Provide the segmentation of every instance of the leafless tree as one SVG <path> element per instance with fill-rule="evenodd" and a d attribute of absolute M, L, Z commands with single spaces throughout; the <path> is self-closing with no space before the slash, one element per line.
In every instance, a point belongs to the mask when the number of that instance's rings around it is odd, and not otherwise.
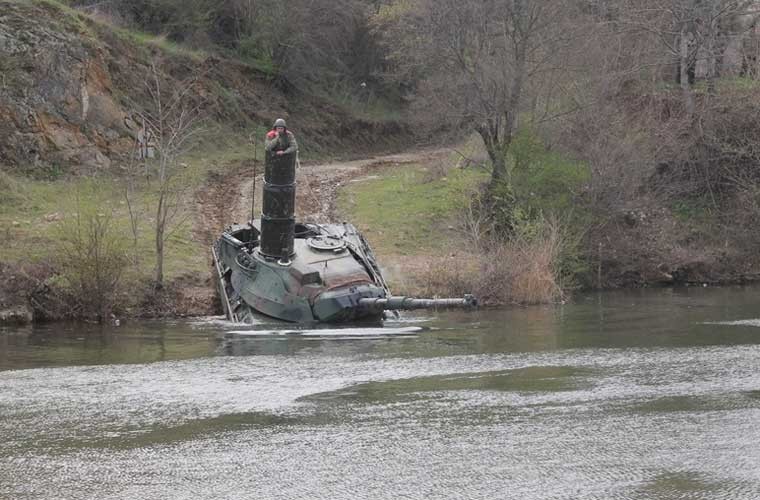
<path fill-rule="evenodd" d="M 155 247 L 156 253 L 155 286 L 161 289 L 164 279 L 164 255 L 166 242 L 187 218 L 187 212 L 183 211 L 189 186 L 184 175 L 185 164 L 180 163 L 179 158 L 193 147 L 202 131 L 203 107 L 194 91 L 198 81 L 195 77 L 171 86 L 160 72 L 159 65 L 154 61 L 151 68 L 146 86 L 152 107 L 141 112 L 140 116 L 150 131 L 155 149 L 155 159 L 145 159 L 156 168 L 155 203 Z"/>
<path fill-rule="evenodd" d="M 397 2 L 381 10 L 377 17 L 378 25 L 390 36 L 386 38 L 401 77 L 420 81 L 415 98 L 429 110 L 450 123 L 472 127 L 482 138 L 493 166 L 492 179 L 494 183 L 508 177 L 506 157 L 522 119 L 534 124 L 551 119 L 568 111 L 573 105 L 558 98 L 563 84 L 568 81 L 561 76 L 571 70 L 567 57 L 570 41 L 577 38 L 582 29 L 572 3 L 562 0 L 419 0 L 415 2 Z"/>
<path fill-rule="evenodd" d="M 698 79 L 706 80 L 708 96 L 715 92 L 715 81 L 721 71 L 739 73 L 742 65 L 740 50 L 736 44 L 754 27 L 760 13 L 760 5 L 754 0 L 618 0 L 609 3 L 615 6 L 615 21 L 629 30 L 632 37 L 650 37 L 662 50 L 647 62 L 652 65 L 664 63 L 666 72 L 671 70 L 680 89 L 686 117 L 691 120 L 695 117 L 697 105 L 694 86 Z"/>

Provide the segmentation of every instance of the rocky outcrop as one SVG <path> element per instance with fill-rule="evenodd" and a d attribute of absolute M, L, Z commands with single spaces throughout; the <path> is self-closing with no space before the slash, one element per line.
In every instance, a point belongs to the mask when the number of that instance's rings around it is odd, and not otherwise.
<path fill-rule="evenodd" d="M 409 140 L 409 131 L 396 122 L 367 123 L 324 100 L 289 88 L 288 95 L 267 75 L 241 62 L 164 47 L 160 40 L 150 41 L 115 28 L 55 2 L 44 0 L 0 0 L 0 166 L 32 174 L 46 167 L 65 173 L 81 171 L 85 173 L 117 166 L 133 151 L 140 122 L 137 113 L 151 110 L 153 102 L 147 87 L 153 78 L 152 67 L 155 62 L 163 89 L 180 89 L 192 78 L 193 84 L 188 94 L 194 103 L 204 107 L 204 118 L 224 131 L 271 124 L 276 117 L 286 118 L 307 145 L 318 146 L 322 150 L 359 152 L 384 150 L 402 140 Z"/>
<path fill-rule="evenodd" d="M 86 19 L 49 3 L 17 2 L 0 0 L 0 125 L 0 164 L 20 167 L 25 170 L 44 165 L 64 167 L 73 165 L 96 169 L 109 167 L 111 155 L 127 152 L 132 144 L 130 133 L 124 125 L 124 112 L 116 102 L 108 71 L 107 53 L 91 36 Z"/>

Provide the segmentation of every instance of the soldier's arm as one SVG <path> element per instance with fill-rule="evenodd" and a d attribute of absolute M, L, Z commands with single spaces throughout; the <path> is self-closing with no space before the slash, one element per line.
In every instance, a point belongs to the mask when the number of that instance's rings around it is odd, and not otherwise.
<path fill-rule="evenodd" d="M 271 151 L 277 144 L 278 138 L 277 134 L 273 131 L 270 131 L 266 134 L 265 139 L 265 148 L 267 151 Z"/>
<path fill-rule="evenodd" d="M 284 154 L 293 154 L 297 152 L 298 150 L 298 146 L 294 135 L 290 133 L 289 140 L 290 144 L 288 148 L 282 153 Z"/>

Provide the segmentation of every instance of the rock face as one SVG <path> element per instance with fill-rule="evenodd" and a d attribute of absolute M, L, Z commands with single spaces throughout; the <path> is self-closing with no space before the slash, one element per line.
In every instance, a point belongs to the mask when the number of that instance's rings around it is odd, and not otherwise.
<path fill-rule="evenodd" d="M 157 66 L 162 89 L 179 89 L 191 79 L 194 83 L 188 94 L 194 104 L 203 107 L 204 117 L 224 130 L 271 124 L 276 117 L 288 119 L 298 134 L 326 149 L 343 151 L 348 144 L 352 149 L 383 150 L 399 138 L 408 138 L 408 131 L 395 122 L 366 123 L 327 101 L 291 89 L 287 96 L 267 75 L 240 62 L 162 48 L 160 42 L 147 41 L 56 3 L 43 0 L 0 0 L 0 168 L 11 167 L 23 173 L 48 170 L 63 173 L 86 173 L 117 166 L 134 151 L 141 121 L 137 112 L 151 109 L 153 104 L 147 82 L 153 82 L 152 66 Z"/>
<path fill-rule="evenodd" d="M 109 156 L 127 152 L 132 142 L 129 131 L 124 125 L 124 113 L 115 100 L 107 67 L 106 52 L 94 42 L 84 19 L 51 4 L 19 2 L 0 0 L 0 122 L 0 164 L 20 167 L 25 170 L 45 165 L 62 167 L 77 165 L 93 169 L 105 168 L 110 165 Z"/>
<path fill-rule="evenodd" d="M 251 119 L 269 122 L 272 116 L 288 115 L 283 111 L 288 102 L 260 76 L 241 65 L 209 57 L 204 59 L 180 54 L 168 54 L 157 45 L 135 41 L 130 35 L 60 5 L 40 0 L 0 0 L 0 166 L 12 167 L 24 173 L 33 173 L 37 170 L 54 169 L 62 172 L 87 173 L 104 169 L 134 153 L 140 120 L 136 114 L 141 110 L 150 110 L 152 103 L 147 82 L 152 82 L 151 64 L 157 63 L 162 89 L 177 88 L 191 76 L 196 80 L 191 93 L 195 102 L 203 102 L 212 120 L 231 125 L 233 114 L 246 123 Z"/>

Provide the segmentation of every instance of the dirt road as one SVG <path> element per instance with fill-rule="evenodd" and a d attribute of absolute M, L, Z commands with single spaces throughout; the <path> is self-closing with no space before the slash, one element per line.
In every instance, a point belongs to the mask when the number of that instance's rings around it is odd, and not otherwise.
<path fill-rule="evenodd" d="M 297 172 L 296 217 L 300 220 L 318 222 L 328 222 L 350 214 L 338 214 L 336 203 L 340 187 L 351 181 L 356 181 L 366 176 L 372 176 L 372 170 L 406 164 L 428 164 L 435 161 L 442 161 L 452 153 L 447 149 L 428 149 L 418 151 L 347 161 L 338 161 L 316 164 L 303 163 Z M 250 219 L 252 212 L 256 217 L 260 216 L 263 184 L 263 165 L 259 162 L 255 163 L 256 179 L 255 205 L 252 211 L 252 201 L 254 165 L 251 161 L 225 167 L 226 174 L 210 173 L 207 185 L 198 192 L 197 201 L 196 237 L 206 245 L 210 245 L 229 224 L 236 222 L 242 223 Z"/>

